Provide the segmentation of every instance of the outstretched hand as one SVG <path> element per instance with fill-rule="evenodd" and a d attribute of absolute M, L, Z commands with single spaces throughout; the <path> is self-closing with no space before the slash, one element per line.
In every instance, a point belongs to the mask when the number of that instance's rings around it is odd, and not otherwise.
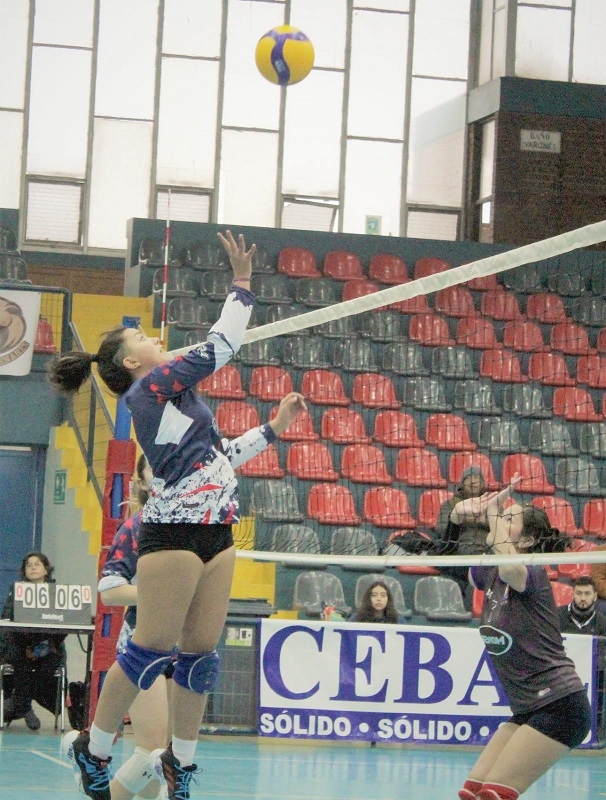
<path fill-rule="evenodd" d="M 276 434 L 278 436 L 288 428 L 298 414 L 307 408 L 303 395 L 296 392 L 291 392 L 282 399 L 279 406 L 277 414 L 269 423 Z"/>
<path fill-rule="evenodd" d="M 217 232 L 218 237 L 222 243 L 225 250 L 229 257 L 234 274 L 234 280 L 243 279 L 249 279 L 252 272 L 252 258 L 257 249 L 254 243 L 247 252 L 244 237 L 241 233 L 236 240 L 229 229 L 224 234 Z"/>

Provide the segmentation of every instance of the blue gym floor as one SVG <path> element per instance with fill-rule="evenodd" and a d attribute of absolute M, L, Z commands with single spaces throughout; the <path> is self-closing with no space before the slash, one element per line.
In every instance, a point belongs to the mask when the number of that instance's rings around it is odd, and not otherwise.
<path fill-rule="evenodd" d="M 386 746 L 306 745 L 260 740 L 255 737 L 206 736 L 201 738 L 198 748 L 198 763 L 204 768 L 199 785 L 193 787 L 192 798 L 213 798 L 217 800 L 385 800 L 457 800 L 457 792 L 476 756 L 475 750 L 444 748 L 438 749 Z M 30 800 L 67 799 L 81 797 L 76 789 L 71 769 L 60 755 L 60 734 L 53 732 L 51 716 L 38 733 L 29 732 L 21 719 L 0 733 L 0 800 Z M 583 753 L 579 751 L 563 760 L 523 796 L 525 800 L 597 800 L 606 797 L 606 752 Z M 120 765 L 124 756 L 132 751 L 133 745 L 128 729 L 114 749 L 115 762 Z"/>

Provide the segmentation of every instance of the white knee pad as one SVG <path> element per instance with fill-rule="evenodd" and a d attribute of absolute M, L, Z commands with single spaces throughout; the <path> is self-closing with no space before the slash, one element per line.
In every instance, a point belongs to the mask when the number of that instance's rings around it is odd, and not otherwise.
<path fill-rule="evenodd" d="M 132 755 L 115 773 L 115 777 L 125 789 L 135 794 L 144 789 L 156 776 L 150 762 L 150 752 L 144 748 L 140 747 L 136 747 Z"/>

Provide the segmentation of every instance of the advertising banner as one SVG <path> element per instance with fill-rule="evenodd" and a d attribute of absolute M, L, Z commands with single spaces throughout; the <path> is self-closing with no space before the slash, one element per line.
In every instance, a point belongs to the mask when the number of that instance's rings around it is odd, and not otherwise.
<path fill-rule="evenodd" d="M 511 715 L 504 691 L 493 670 L 478 630 L 465 628 L 263 619 L 260 631 L 260 673 L 259 732 L 261 736 L 284 738 L 383 741 L 392 742 L 483 745 Z M 597 728 L 596 674 L 597 640 L 587 635 L 565 636 L 565 645 L 587 690 L 594 712 L 591 732 L 584 745 L 596 742 Z"/>
<path fill-rule="evenodd" d="M 11 290 L 3 288 L 0 292 L 0 375 L 24 376 L 30 373 L 33 351 L 35 342 L 40 311 L 41 293 L 15 290 Z"/>

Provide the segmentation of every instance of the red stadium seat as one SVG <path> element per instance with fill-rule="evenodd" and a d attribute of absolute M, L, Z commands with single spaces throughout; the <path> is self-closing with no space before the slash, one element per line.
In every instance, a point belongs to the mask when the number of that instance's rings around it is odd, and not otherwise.
<path fill-rule="evenodd" d="M 306 277 L 311 278 L 317 278 L 321 277 L 321 273 L 317 266 L 315 254 L 310 250 L 303 248 L 293 247 L 282 249 L 279 254 L 278 259 L 277 271 L 291 277 L 298 278 Z"/>
<path fill-rule="evenodd" d="M 494 290 L 485 293 L 482 297 L 481 304 L 481 314 L 499 321 L 522 320 L 524 317 L 520 310 L 517 298 L 514 293 L 503 290 Z"/>
<path fill-rule="evenodd" d="M 247 402 L 242 401 L 228 400 L 218 405 L 216 412 L 216 420 L 221 435 L 231 438 L 241 436 L 249 430 L 260 425 L 259 416 L 256 408 Z"/>
<path fill-rule="evenodd" d="M 325 254 L 323 266 L 323 275 L 339 281 L 346 281 L 364 278 L 361 262 L 358 256 L 354 253 L 343 251 L 332 251 Z"/>
<path fill-rule="evenodd" d="M 325 405 L 346 406 L 350 404 L 350 400 L 345 393 L 342 380 L 338 373 L 328 370 L 317 369 L 305 372 L 302 377 L 301 392 L 310 403 L 318 405 Z"/>
<path fill-rule="evenodd" d="M 449 263 L 439 258 L 431 257 L 424 257 L 417 260 L 414 267 L 414 279 L 417 279 L 440 273 L 448 270 L 451 266 Z"/>
<path fill-rule="evenodd" d="M 494 381 L 508 383 L 521 383 L 529 380 L 522 373 L 520 361 L 516 353 L 509 350 L 499 349 L 485 350 L 481 355 L 480 366 L 480 376 L 490 378 Z"/>
<path fill-rule="evenodd" d="M 572 507 L 568 501 L 562 497 L 552 496 L 540 496 L 533 498 L 532 503 L 537 508 L 544 510 L 548 517 L 551 525 L 556 528 L 561 532 L 571 536 L 583 536 L 583 532 L 576 524 Z"/>
<path fill-rule="evenodd" d="M 394 384 L 389 377 L 373 373 L 364 373 L 355 375 L 352 393 L 352 398 L 354 403 L 358 403 L 368 408 L 399 409 L 401 405 L 396 396 Z"/>
<path fill-rule="evenodd" d="M 429 575 L 441 575 L 440 570 L 434 567 L 422 565 L 400 565 L 395 568 L 400 574 Z M 406 529 L 394 531 L 388 538 L 388 543 L 391 543 L 395 539 L 404 535 L 405 536 L 408 531 Z M 432 537 L 420 531 L 415 532 L 429 541 L 433 540 Z"/>
<path fill-rule="evenodd" d="M 283 368 L 271 366 L 258 366 L 253 369 L 251 374 L 249 391 L 251 395 L 262 401 L 279 401 L 287 394 L 293 391 L 292 377 Z"/>
<path fill-rule="evenodd" d="M 448 484 L 442 476 L 439 461 L 436 454 L 419 448 L 409 448 L 400 451 L 397 458 L 395 474 L 396 479 L 412 486 L 443 488 Z"/>
<path fill-rule="evenodd" d="M 316 520 L 321 524 L 332 525 L 349 525 L 356 526 L 360 524 L 361 520 L 357 513 L 352 495 L 347 487 L 337 484 L 320 483 L 312 486 L 308 497 L 307 508 L 307 516 Z"/>
<path fill-rule="evenodd" d="M 583 355 L 578 357 L 576 377 L 577 383 L 586 384 L 589 388 L 602 389 L 606 389 L 606 357 L 603 356 L 597 355 Z"/>
<path fill-rule="evenodd" d="M 581 388 L 569 387 L 559 387 L 554 390 L 553 403 L 553 414 L 570 421 L 601 421 L 605 418 L 595 410 L 592 397 L 587 391 Z"/>
<path fill-rule="evenodd" d="M 468 289 L 461 285 L 455 285 L 439 290 L 436 294 L 434 306 L 436 311 L 451 317 L 473 317 L 477 315 L 472 295 Z"/>
<path fill-rule="evenodd" d="M 587 563 L 580 563 L 578 564 L 558 564 L 558 572 L 560 576 L 572 581 L 580 577 L 591 577 L 591 564 Z M 578 539 L 571 541 L 571 549 L 580 552 L 591 552 L 597 549 L 598 545 L 596 543 L 585 540 Z"/>
<path fill-rule="evenodd" d="M 372 440 L 366 433 L 364 420 L 360 412 L 344 407 L 327 408 L 323 414 L 321 422 L 321 430 L 323 438 L 339 444 L 369 444 Z"/>
<path fill-rule="evenodd" d="M 327 446 L 320 442 L 294 442 L 289 447 L 286 464 L 288 473 L 302 480 L 327 481 L 338 481 L 339 475 L 334 468 L 331 455 Z"/>
<path fill-rule="evenodd" d="M 474 453 L 462 452 L 452 454 L 449 462 L 448 481 L 452 484 L 457 485 L 461 483 L 463 472 L 467 469 L 472 466 L 478 467 L 481 471 L 485 480 L 487 491 L 494 491 L 500 489 L 501 487 L 494 474 L 492 463 L 488 455 L 476 452 Z"/>
<path fill-rule="evenodd" d="M 541 329 L 537 323 L 529 320 L 511 320 L 506 323 L 503 332 L 503 345 L 518 352 L 540 352 L 549 348 L 544 344 Z"/>
<path fill-rule="evenodd" d="M 412 415 L 399 411 L 388 410 L 378 412 L 375 419 L 373 437 L 377 441 L 386 446 L 392 447 L 405 448 L 411 447 L 422 448 L 425 442 L 418 437 L 415 419 Z"/>
<path fill-rule="evenodd" d="M 246 397 L 246 392 L 242 389 L 241 377 L 240 373 L 235 365 L 231 364 L 226 364 L 219 370 L 198 383 L 197 390 L 204 395 L 213 398 L 218 398 L 239 400 Z"/>
<path fill-rule="evenodd" d="M 587 501 L 583 509 L 583 518 L 582 522 L 584 532 L 588 535 L 594 536 L 600 539 L 606 539 L 606 499 L 598 498 Z"/>
<path fill-rule="evenodd" d="M 283 478 L 286 472 L 279 466 L 278 454 L 275 446 L 270 444 L 266 449 L 256 456 L 243 464 L 239 469 L 240 474 L 245 477 L 274 478 Z"/>
<path fill-rule="evenodd" d="M 455 345 L 454 341 L 450 336 L 447 322 L 443 317 L 430 313 L 425 313 L 411 316 L 409 327 L 409 337 L 410 341 L 415 341 L 426 346 L 436 346 Z"/>
<path fill-rule="evenodd" d="M 403 259 L 398 256 L 387 254 L 376 254 L 371 257 L 369 268 L 369 278 L 380 283 L 387 285 L 398 285 L 409 281 L 409 277 L 406 264 Z"/>
<path fill-rule="evenodd" d="M 346 446 L 343 451 L 341 463 L 341 472 L 343 477 L 349 479 L 355 483 L 380 484 L 392 484 L 392 478 L 388 471 L 382 449 L 376 446 L 364 444 L 352 444 Z"/>
<path fill-rule="evenodd" d="M 405 315 L 410 315 L 430 313 L 431 311 L 425 295 L 417 295 L 417 296 L 407 299 L 395 302 L 387 306 L 388 309 L 395 310 Z"/>
<path fill-rule="evenodd" d="M 528 296 L 526 311 L 527 316 L 542 323 L 553 324 L 566 321 L 566 313 L 562 299 L 559 295 L 546 293 L 540 293 Z"/>
<path fill-rule="evenodd" d="M 558 386 L 569 386 L 574 385 L 575 381 L 570 375 L 564 358 L 560 353 L 546 352 L 544 353 L 534 353 L 530 355 L 528 366 L 528 377 L 532 380 L 537 380 L 545 385 Z"/>
<path fill-rule="evenodd" d="M 489 320 L 480 318 L 468 318 L 461 318 L 457 326 L 456 340 L 458 344 L 467 346 L 472 349 L 496 349 L 502 346 L 498 341 L 493 323 Z"/>
<path fill-rule="evenodd" d="M 342 301 L 345 301 L 368 295 L 376 292 L 380 290 L 380 287 L 375 283 L 364 278 L 362 278 L 349 280 L 343 284 Z"/>
<path fill-rule="evenodd" d="M 584 326 L 578 323 L 567 321 L 553 325 L 551 332 L 550 340 L 551 348 L 562 353 L 570 355 L 589 355 L 596 352 L 590 345 L 587 331 Z"/>
<path fill-rule="evenodd" d="M 555 487 L 548 480 L 544 464 L 538 456 L 526 454 L 510 454 L 504 457 L 502 469 L 502 484 L 508 484 L 517 472 L 522 478 L 521 482 L 517 484 L 516 491 L 524 493 L 543 495 L 554 495 Z"/>
<path fill-rule="evenodd" d="M 565 606 L 571 603 L 573 598 L 573 589 L 571 585 L 557 580 L 550 580 L 556 606 Z"/>
<path fill-rule="evenodd" d="M 364 497 L 364 506 L 363 513 L 365 521 L 379 527 L 406 529 L 415 528 L 417 523 L 411 513 L 407 495 L 404 491 L 391 487 L 375 487 L 368 490 Z"/>
<path fill-rule="evenodd" d="M 308 410 L 306 409 L 299 412 L 291 424 L 278 438 L 283 441 L 315 441 L 319 439 L 319 434 L 315 432 L 312 418 Z M 274 406 L 270 413 L 270 419 L 274 419 L 278 412 L 279 406 Z"/>
<path fill-rule="evenodd" d="M 597 342 L 597 349 L 599 353 L 606 354 L 606 328 L 602 328 L 598 333 Z"/>
<path fill-rule="evenodd" d="M 453 493 L 445 489 L 430 489 L 424 491 L 420 496 L 417 514 L 419 526 L 433 530 L 436 527 L 441 507 L 445 502 L 453 497 Z"/>
<path fill-rule="evenodd" d="M 474 278 L 466 282 L 465 284 L 470 290 L 483 292 L 486 291 L 490 291 L 498 289 L 500 285 L 498 282 L 496 274 L 492 274 L 486 276 Z"/>
<path fill-rule="evenodd" d="M 453 414 L 435 413 L 427 419 L 425 435 L 426 442 L 440 450 L 457 451 L 473 451 L 477 449 L 477 445 L 471 441 L 466 422 L 463 418 Z"/>

